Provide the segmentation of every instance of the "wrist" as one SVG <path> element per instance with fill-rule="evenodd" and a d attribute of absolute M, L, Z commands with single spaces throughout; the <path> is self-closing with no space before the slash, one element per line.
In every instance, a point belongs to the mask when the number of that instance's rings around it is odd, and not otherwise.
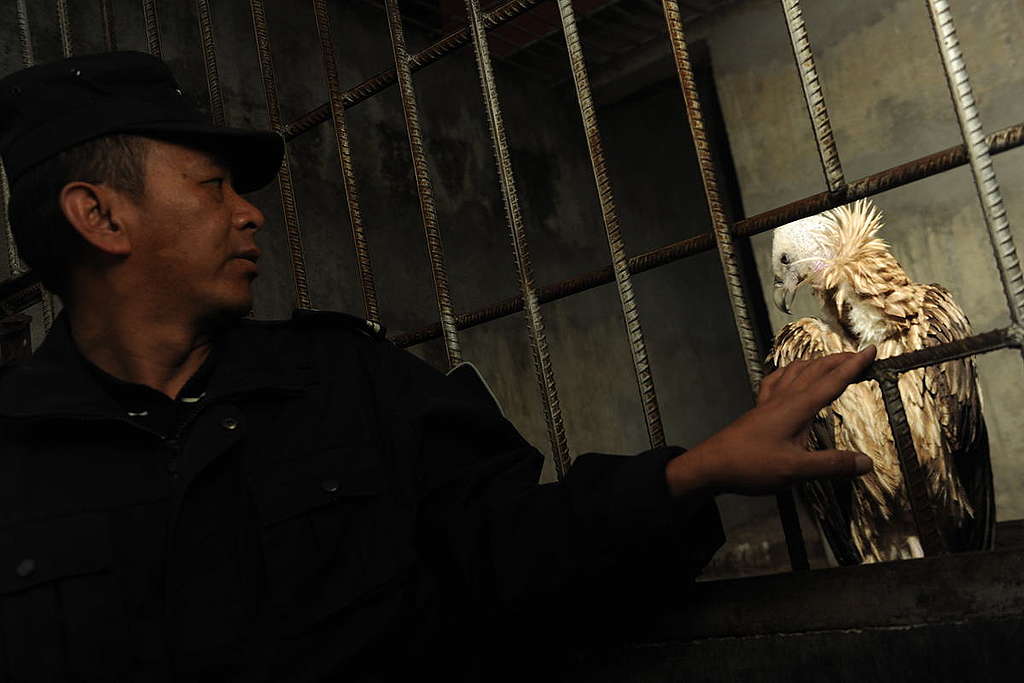
<path fill-rule="evenodd" d="M 713 486 L 707 471 L 706 462 L 706 455 L 700 445 L 675 457 L 666 464 L 666 478 L 670 494 L 674 497 L 701 495 L 709 495 L 713 493 Z"/>

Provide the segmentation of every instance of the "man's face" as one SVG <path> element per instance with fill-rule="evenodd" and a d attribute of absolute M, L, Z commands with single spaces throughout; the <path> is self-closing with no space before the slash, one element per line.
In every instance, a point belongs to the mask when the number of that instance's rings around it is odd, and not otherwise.
<path fill-rule="evenodd" d="M 255 233 L 264 223 L 264 214 L 234 191 L 228 169 L 207 153 L 161 141 L 150 140 L 145 163 L 146 174 L 144 196 L 133 204 L 131 234 L 132 252 L 130 258 L 154 302 L 198 318 L 225 315 L 244 315 L 253 305 L 251 282 L 257 275 L 258 250 L 255 243 Z"/>

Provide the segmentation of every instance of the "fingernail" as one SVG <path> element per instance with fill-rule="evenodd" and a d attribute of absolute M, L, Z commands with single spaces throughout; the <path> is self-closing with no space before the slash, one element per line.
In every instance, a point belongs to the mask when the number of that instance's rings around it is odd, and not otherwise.
<path fill-rule="evenodd" d="M 873 345 L 869 345 L 860 351 L 859 353 L 867 355 L 870 352 L 876 351 L 876 347 Z"/>
<path fill-rule="evenodd" d="M 855 466 L 855 471 L 857 475 L 867 474 L 873 470 L 873 462 L 869 457 L 863 454 L 856 454 L 854 458 Z"/>

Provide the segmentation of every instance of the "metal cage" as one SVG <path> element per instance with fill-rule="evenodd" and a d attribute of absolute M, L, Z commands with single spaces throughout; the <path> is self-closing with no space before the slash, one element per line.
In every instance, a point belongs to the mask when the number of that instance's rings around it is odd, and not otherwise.
<path fill-rule="evenodd" d="M 397 84 L 400 92 L 437 305 L 438 323 L 394 337 L 395 344 L 405 347 L 440 337 L 452 367 L 462 360 L 458 331 L 522 311 L 557 475 L 562 478 L 571 462 L 541 305 L 612 281 L 616 282 L 650 446 L 664 446 L 665 437 L 631 275 L 714 249 L 718 250 L 751 388 L 755 393 L 764 374 L 764 354 L 751 321 L 750 296 L 735 242 L 792 221 L 964 165 L 970 165 L 1007 302 L 1011 325 L 955 342 L 875 362 L 870 378 L 880 384 L 921 542 L 927 557 L 946 553 L 911 437 L 897 383 L 900 372 L 1004 348 L 1023 348 L 1024 280 L 990 156 L 1022 145 L 1024 123 L 984 135 L 947 0 L 926 0 L 924 8 L 929 14 L 964 143 L 851 182 L 844 177 L 799 1 L 781 1 L 828 190 L 751 217 L 734 220 L 722 205 L 715 161 L 693 75 L 678 1 L 663 0 L 661 5 L 714 231 L 633 256 L 626 255 L 572 0 L 554 0 L 560 19 L 609 249 L 611 266 L 541 287 L 534 278 L 489 46 L 489 33 L 546 0 L 509 0 L 483 10 L 480 0 L 465 0 L 468 24 L 413 55 L 407 50 L 398 0 L 384 0 L 394 64 L 370 78 L 345 90 L 340 82 L 327 0 L 312 0 L 329 101 L 290 122 L 281 118 L 277 80 L 263 0 L 248 0 L 270 124 L 289 141 L 331 121 L 349 215 L 366 318 L 379 320 L 377 296 L 346 123 L 346 110 Z M 416 71 L 470 44 L 474 51 L 520 291 L 519 295 L 473 311 L 457 313 L 452 301 L 412 79 Z M 54 319 L 52 298 L 18 260 L 5 219 L 11 279 L 0 284 L 0 305 L 10 328 L 27 324 L 18 314 L 41 302 L 46 326 Z M 296 305 L 309 307 L 310 295 L 290 161 L 286 154 L 278 180 L 289 246 Z M 212 117 L 217 124 L 224 121 L 210 0 L 194 0 Z M 793 570 L 808 569 L 808 560 L 792 496 L 786 492 L 777 499 Z M 34 53 L 26 0 L 18 0 L 9 11 L 16 12 L 23 65 L 33 65 Z M 149 51 L 160 56 L 161 40 L 157 0 L 141 0 Z M 67 0 L 56 0 L 56 22 L 65 56 L 73 51 Z M 97 5 L 107 49 L 116 49 L 111 0 L 89 0 Z"/>

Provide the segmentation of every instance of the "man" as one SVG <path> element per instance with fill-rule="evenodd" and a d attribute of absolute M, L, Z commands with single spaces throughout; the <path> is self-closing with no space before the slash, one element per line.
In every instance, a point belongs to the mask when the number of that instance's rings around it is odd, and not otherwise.
<path fill-rule="evenodd" d="M 756 494 L 781 489 L 803 478 L 860 475 L 871 467 L 863 455 L 838 452 L 808 453 L 803 446 L 808 421 L 871 362 L 873 351 L 796 364 L 766 378 L 756 408 L 693 449 L 663 448 L 631 457 L 583 454 L 561 484 L 537 485 L 541 459 L 478 387 L 443 376 L 346 315 L 304 312 L 285 322 L 245 321 L 260 253 L 253 240 L 264 216 L 240 194 L 271 182 L 281 160 L 283 141 L 272 133 L 212 128 L 188 105 L 163 62 L 136 52 L 76 58 L 19 72 L 0 81 L 0 149 L 12 186 L 10 220 L 22 256 L 64 303 L 64 311 L 33 359 L 0 375 L 0 680 L 117 680 L 368 681 L 440 674 L 453 681 L 486 676 L 477 652 L 513 652 L 520 640 L 606 617 L 635 602 L 653 605 L 681 591 L 721 541 L 713 494 L 728 491 Z"/>

